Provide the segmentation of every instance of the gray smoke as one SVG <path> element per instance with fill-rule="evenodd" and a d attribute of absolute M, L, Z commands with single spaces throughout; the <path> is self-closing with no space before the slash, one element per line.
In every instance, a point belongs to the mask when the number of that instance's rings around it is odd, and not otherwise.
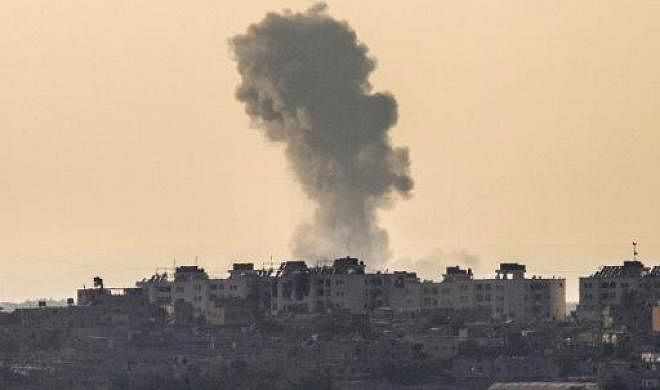
<path fill-rule="evenodd" d="M 417 272 L 418 275 L 424 279 L 439 280 L 445 271 L 445 267 L 457 265 L 464 268 L 470 268 L 474 269 L 480 267 L 481 263 L 480 257 L 463 249 L 448 249 L 436 248 L 426 255 L 421 257 L 400 257 L 389 262 L 388 266 L 390 270 L 411 270 Z"/>
<path fill-rule="evenodd" d="M 268 141 L 285 143 L 288 161 L 308 197 L 318 204 L 313 221 L 299 227 L 293 241 L 294 255 L 308 258 L 330 258 L 341 253 L 360 256 L 374 265 L 382 265 L 389 256 L 387 232 L 377 225 L 377 209 L 391 205 L 395 193 L 407 197 L 414 186 L 409 173 L 409 156 L 407 148 L 392 148 L 388 131 L 397 121 L 397 108 L 395 98 L 388 93 L 372 93 L 368 77 L 375 67 L 375 60 L 368 55 L 368 48 L 357 40 L 356 34 L 346 22 L 338 21 L 326 14 L 324 4 L 319 4 L 302 13 L 270 13 L 259 23 L 251 25 L 245 34 L 235 36 L 231 40 L 241 79 L 235 96 L 246 105 L 246 111 L 256 125 L 262 128 Z"/>

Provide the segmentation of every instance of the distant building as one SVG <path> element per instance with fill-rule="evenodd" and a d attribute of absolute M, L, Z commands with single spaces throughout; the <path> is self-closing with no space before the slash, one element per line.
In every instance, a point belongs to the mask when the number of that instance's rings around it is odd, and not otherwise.
<path fill-rule="evenodd" d="M 422 282 L 414 272 L 403 271 L 367 273 L 363 262 L 355 257 L 336 258 L 331 265 L 310 267 L 303 261 L 284 261 L 277 270 L 255 270 L 252 263 L 235 263 L 227 279 L 211 279 L 203 269 L 196 266 L 182 266 L 176 268 L 174 275 L 158 274 L 137 283 L 150 301 L 173 313 L 185 304 L 192 318 L 204 317 L 212 324 L 229 324 L 230 313 L 244 313 L 246 307 L 255 312 L 273 315 L 288 313 L 319 313 L 342 312 L 359 315 L 386 310 L 394 315 L 415 313 L 423 310 L 446 309 L 466 309 L 478 311 L 493 319 L 525 321 L 543 320 L 560 321 L 565 317 L 565 288 L 564 279 L 525 278 L 526 266 L 515 263 L 502 263 L 493 279 L 473 279 L 472 271 L 449 266 L 442 282 Z"/>
<path fill-rule="evenodd" d="M 148 279 L 138 282 L 137 286 L 143 289 L 150 302 L 159 305 L 173 314 L 177 306 L 183 306 L 190 307 L 190 316 L 194 318 L 204 317 L 211 323 L 220 325 L 230 322 L 227 312 L 239 312 L 238 307 L 234 311 L 233 306 L 251 307 L 254 311 L 269 301 L 269 283 L 263 272 L 255 270 L 252 263 L 235 263 L 229 272 L 230 276 L 225 279 L 211 279 L 204 269 L 197 266 L 181 266 L 176 268 L 173 278 L 166 274 L 157 274 Z"/>
<path fill-rule="evenodd" d="M 465 380 L 487 380 L 510 381 L 516 380 L 539 381 L 544 380 L 551 381 L 555 379 L 559 376 L 559 369 L 556 363 L 551 357 L 538 354 L 539 355 L 517 356 L 509 356 L 501 355 L 496 357 L 478 356 L 457 356 L 454 360 L 452 366 L 452 373 L 455 378 L 459 378 Z"/>
<path fill-rule="evenodd" d="M 578 382 L 514 382 L 510 383 L 496 383 L 490 386 L 487 390 L 599 390 L 600 386 L 596 383 Z"/>
<path fill-rule="evenodd" d="M 653 332 L 660 333 L 660 307 L 659 305 L 655 305 L 652 309 L 652 328 Z"/>
<path fill-rule="evenodd" d="M 645 329 L 650 329 L 652 325 L 652 309 L 660 299 L 660 267 L 648 268 L 640 261 L 635 258 L 631 261 L 623 261 L 623 265 L 605 266 L 590 276 L 579 278 L 579 304 L 577 308 L 577 317 L 582 320 L 600 322 L 606 327 L 621 325 L 629 321 L 632 325 L 636 320 Z"/>
<path fill-rule="evenodd" d="M 471 310 L 475 309 L 489 314 L 491 318 L 499 320 L 513 320 L 525 322 L 540 320 L 560 321 L 565 319 L 565 280 L 558 278 L 525 277 L 526 266 L 518 263 L 501 263 L 495 277 L 491 279 L 474 279 L 471 269 L 465 270 L 457 266 L 447 268 L 442 282 L 422 282 L 422 308 L 427 310 L 446 309 Z"/>
<path fill-rule="evenodd" d="M 67 328 L 74 327 L 133 326 L 137 327 L 160 319 L 160 314 L 154 306 L 149 304 L 141 288 L 105 288 L 101 278 L 97 277 L 94 280 L 94 288 L 84 288 L 77 291 L 77 305 L 73 305 L 73 299 L 67 299 L 67 306 L 53 307 L 48 307 L 45 303 L 37 308 L 20 308 L 11 313 L 12 320 L 25 326 L 34 327 L 58 327 Z"/>
<path fill-rule="evenodd" d="M 377 308 L 387 308 L 396 313 L 407 313 L 420 311 L 420 281 L 415 273 L 400 271 L 392 273 L 365 273 L 365 264 L 356 258 L 346 257 L 334 260 L 332 266 L 308 267 L 304 261 L 290 261 L 282 263 L 279 269 L 272 279 L 272 287 L 271 314 L 290 312 L 304 313 L 342 311 L 354 314 L 365 314 Z"/>

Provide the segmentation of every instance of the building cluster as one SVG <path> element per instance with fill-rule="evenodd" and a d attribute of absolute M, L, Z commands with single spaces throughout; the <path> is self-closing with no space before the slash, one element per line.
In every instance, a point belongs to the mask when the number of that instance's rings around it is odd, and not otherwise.
<path fill-rule="evenodd" d="M 526 266 L 516 263 L 501 263 L 491 278 L 478 278 L 459 266 L 447 267 L 440 281 L 421 280 L 414 272 L 370 272 L 358 258 L 340 258 L 327 265 L 311 266 L 302 261 L 287 261 L 272 269 L 257 269 L 250 263 L 234 263 L 226 278 L 214 278 L 199 266 L 181 266 L 138 281 L 133 288 L 116 289 L 107 287 L 99 276 L 92 287 L 78 290 L 77 303 L 72 298 L 65 307 L 42 307 L 0 313 L 0 388 L 9 390 L 51 388 L 88 389 L 304 389 L 415 389 L 460 390 L 561 388 L 568 389 L 660 389 L 660 267 L 647 267 L 636 257 L 618 266 L 606 266 L 579 280 L 580 300 L 575 310 L 567 311 L 565 279 L 526 276 Z"/>
<path fill-rule="evenodd" d="M 257 312 L 267 315 L 344 312 L 355 315 L 365 315 L 384 308 L 397 313 L 418 313 L 422 311 L 445 310 L 475 310 L 496 320 L 515 320 L 526 322 L 541 320 L 560 321 L 565 318 L 565 279 L 525 278 L 526 266 L 515 263 L 502 263 L 492 279 L 475 279 L 471 270 L 448 266 L 441 282 L 420 280 L 414 272 L 396 271 L 392 273 L 366 272 L 365 264 L 354 257 L 335 259 L 332 265 L 310 267 L 303 261 L 284 261 L 277 270 L 255 270 L 252 263 L 235 263 L 227 279 L 212 279 L 203 269 L 196 266 L 177 267 L 173 275 L 158 274 L 137 283 L 152 303 L 161 306 L 169 312 L 175 312 L 186 305 L 194 317 L 201 317 L 213 324 L 224 324 L 231 320 L 229 314 L 245 314 Z M 249 308 L 248 312 L 238 311 L 236 307 Z"/>

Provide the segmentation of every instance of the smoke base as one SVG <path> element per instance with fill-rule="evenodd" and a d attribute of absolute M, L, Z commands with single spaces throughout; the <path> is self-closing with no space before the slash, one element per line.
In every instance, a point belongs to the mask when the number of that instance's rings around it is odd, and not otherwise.
<path fill-rule="evenodd" d="M 297 257 L 330 258 L 339 254 L 351 254 L 359 256 L 376 266 L 384 264 L 390 256 L 387 232 L 377 224 L 377 210 L 393 205 L 394 195 L 408 197 L 413 189 L 408 148 L 393 148 L 388 132 L 397 121 L 397 105 L 393 96 L 385 92 L 373 92 L 368 77 L 376 65 L 366 46 L 358 41 L 356 34 L 346 22 L 338 21 L 327 15 L 325 5 L 319 4 L 302 13 L 270 13 L 260 22 L 249 27 L 246 33 L 235 36 L 230 40 L 241 79 L 236 95 L 237 99 L 245 104 L 246 113 L 270 141 L 284 144 L 289 165 L 299 181 L 305 194 L 318 205 L 312 220 L 299 226 L 292 241 L 292 250 Z"/>

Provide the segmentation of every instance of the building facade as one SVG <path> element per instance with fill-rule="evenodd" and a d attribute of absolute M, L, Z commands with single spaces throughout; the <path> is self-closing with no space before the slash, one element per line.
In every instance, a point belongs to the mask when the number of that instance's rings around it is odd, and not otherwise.
<path fill-rule="evenodd" d="M 423 282 L 422 287 L 422 308 L 427 310 L 442 309 L 476 310 L 496 320 L 512 320 L 527 322 L 540 320 L 559 321 L 564 320 L 566 307 L 565 298 L 565 280 L 556 278 L 525 277 L 526 266 L 518 263 L 501 263 L 493 279 L 474 279 L 471 269 L 465 270 L 458 267 L 447 267 L 446 271 L 441 282 Z"/>
<path fill-rule="evenodd" d="M 228 278 L 210 278 L 205 270 L 197 266 L 182 266 L 176 268 L 173 277 L 165 273 L 161 274 L 156 274 L 150 278 L 138 282 L 137 286 L 143 289 L 150 302 L 160 305 L 173 315 L 179 306 L 179 312 L 190 311 L 188 315 L 194 318 L 205 317 L 211 324 L 225 324 L 229 322 L 228 313 L 243 312 L 246 307 L 256 310 L 268 304 L 270 297 L 268 276 L 261 271 L 255 270 L 252 263 L 234 263 Z"/>
<path fill-rule="evenodd" d="M 647 267 L 640 261 L 635 258 L 632 260 L 624 261 L 622 265 L 611 265 L 605 266 L 591 275 L 579 278 L 579 304 L 577 308 L 577 315 L 580 320 L 602 322 L 605 327 L 623 324 L 632 321 L 638 321 L 646 327 L 650 327 L 652 310 L 660 300 L 660 267 Z"/>
<path fill-rule="evenodd" d="M 138 283 L 150 301 L 174 313 L 188 311 L 190 316 L 195 318 L 203 316 L 212 324 L 226 324 L 229 313 L 239 313 L 247 308 L 257 313 L 276 315 L 291 313 L 305 314 L 341 312 L 356 315 L 372 314 L 376 308 L 396 314 L 412 314 L 425 310 L 473 310 L 483 314 L 484 318 L 527 322 L 537 320 L 562 321 L 565 316 L 565 279 L 525 278 L 525 265 L 514 263 L 502 263 L 493 279 L 474 279 L 471 271 L 449 266 L 441 282 L 421 281 L 414 272 L 401 271 L 391 272 L 366 272 L 365 264 L 356 258 L 336 258 L 331 265 L 310 267 L 303 261 L 286 261 L 276 270 L 255 270 L 251 263 L 235 263 L 227 279 L 211 279 L 203 269 L 196 266 L 177 267 L 173 277 L 166 274 L 157 274 Z"/>
<path fill-rule="evenodd" d="M 335 259 L 331 266 L 309 267 L 302 261 L 290 261 L 282 263 L 279 269 L 271 279 L 272 290 L 271 297 L 271 314 L 294 312 L 302 313 L 343 311 L 352 314 L 365 314 L 376 308 L 387 307 L 398 313 L 420 311 L 420 282 L 415 273 L 408 272 L 380 273 L 366 273 L 364 263 L 355 258 L 347 257 Z"/>

